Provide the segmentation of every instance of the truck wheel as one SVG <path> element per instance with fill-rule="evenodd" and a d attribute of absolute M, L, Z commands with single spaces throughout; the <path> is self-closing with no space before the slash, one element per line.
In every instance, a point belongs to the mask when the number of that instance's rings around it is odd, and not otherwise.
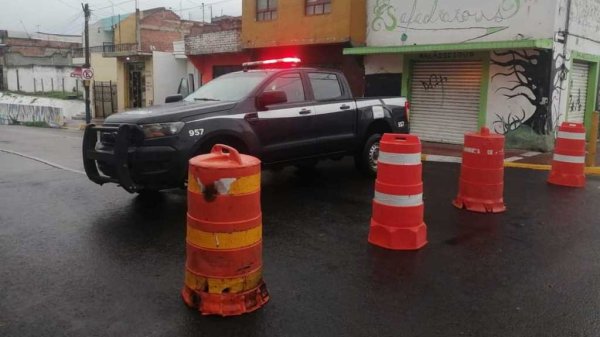
<path fill-rule="evenodd" d="M 379 154 L 379 143 L 382 136 L 381 134 L 372 134 L 366 141 L 362 149 L 362 151 L 355 156 L 355 163 L 358 169 L 362 172 L 368 176 L 375 177 L 377 172 L 377 162 Z"/>

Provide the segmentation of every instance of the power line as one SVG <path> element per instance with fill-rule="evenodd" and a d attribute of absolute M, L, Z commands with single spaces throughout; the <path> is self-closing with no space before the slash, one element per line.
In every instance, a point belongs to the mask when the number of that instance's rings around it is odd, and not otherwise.
<path fill-rule="evenodd" d="M 181 12 L 196 9 L 203 7 L 211 7 L 214 5 L 218 5 L 233 1 L 240 1 L 238 0 L 219 0 L 212 2 L 207 1 L 199 5 L 197 1 L 187 0 L 191 3 L 197 4 L 197 5 L 186 8 L 181 8 L 179 9 Z M 89 8 L 93 11 L 105 11 L 110 8 L 129 3 L 136 1 L 137 0 L 125 0 L 120 2 L 111 2 L 111 5 L 95 8 Z M 154 0 L 139 0 L 140 2 L 144 1 L 149 2 Z M 63 0 L 56 0 L 61 1 Z"/>
<path fill-rule="evenodd" d="M 110 8 L 114 6 L 118 6 L 124 4 L 136 1 L 137 0 L 127 0 L 117 3 L 112 3 L 111 5 L 97 8 L 93 9 L 94 10 L 100 10 Z M 144 0 L 139 0 L 142 1 Z"/>
<path fill-rule="evenodd" d="M 58 24 L 53 25 L 48 28 L 46 28 L 46 30 L 51 31 L 57 30 L 57 29 L 65 27 L 64 21 L 66 21 L 70 23 L 71 22 L 75 20 L 77 20 L 75 19 L 81 15 L 81 13 L 79 12 L 77 12 L 62 22 Z"/>
<path fill-rule="evenodd" d="M 79 11 L 79 8 L 76 7 L 70 4 L 63 0 L 55 0 L 61 3 L 66 6 L 71 7 L 69 8 L 75 9 Z"/>
<path fill-rule="evenodd" d="M 235 0 L 222 0 L 218 1 L 209 3 L 208 2 L 203 4 L 187 8 L 183 8 L 182 11 L 185 11 L 202 7 L 206 7 L 220 4 L 232 1 L 237 1 Z"/>

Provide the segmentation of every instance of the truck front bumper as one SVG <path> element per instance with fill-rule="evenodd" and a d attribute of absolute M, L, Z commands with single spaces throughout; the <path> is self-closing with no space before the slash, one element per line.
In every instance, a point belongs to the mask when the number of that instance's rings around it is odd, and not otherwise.
<path fill-rule="evenodd" d="M 144 135 L 142 129 L 136 124 L 124 124 L 116 126 L 97 126 L 92 124 L 86 127 L 83 140 L 83 161 L 86 174 L 91 181 L 101 185 L 107 183 L 116 183 L 131 193 L 146 189 L 159 189 L 176 187 L 182 172 L 176 165 L 176 150 L 170 146 L 144 146 Z M 110 144 L 106 145 L 103 141 L 99 141 L 99 137 L 110 137 Z"/>

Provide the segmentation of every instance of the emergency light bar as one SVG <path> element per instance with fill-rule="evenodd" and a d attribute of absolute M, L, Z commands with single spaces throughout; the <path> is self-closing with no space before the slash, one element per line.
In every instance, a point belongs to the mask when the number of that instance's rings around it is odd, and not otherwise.
<path fill-rule="evenodd" d="M 280 65 L 287 64 L 293 66 L 294 66 L 300 63 L 302 61 L 298 58 L 294 57 L 285 57 L 287 58 L 275 59 L 265 60 L 261 61 L 247 62 L 243 63 L 242 66 L 245 69 L 262 66 L 267 65 L 274 65 L 278 64 Z"/>

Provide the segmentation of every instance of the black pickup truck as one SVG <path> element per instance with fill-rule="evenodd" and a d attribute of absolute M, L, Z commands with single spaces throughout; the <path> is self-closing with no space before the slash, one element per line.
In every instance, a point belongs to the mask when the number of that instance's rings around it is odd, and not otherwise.
<path fill-rule="evenodd" d="M 274 167 L 291 164 L 309 165 L 325 158 L 339 159 L 347 155 L 355 156 L 357 167 L 368 174 L 376 173 L 379 139 L 386 132 L 409 133 L 409 105 L 405 98 L 390 98 L 354 99 L 343 73 L 338 71 L 299 67 L 274 68 L 246 70 L 228 74 L 213 80 L 186 97 L 170 96 L 167 100 L 176 102 L 114 114 L 108 117 L 103 125 L 87 125 L 83 142 L 83 157 L 86 174 L 95 184 L 116 183 L 128 191 L 141 193 L 182 186 L 186 180 L 188 160 L 192 157 L 207 152 L 217 143 L 225 144 L 261 159 L 265 167 Z"/>

